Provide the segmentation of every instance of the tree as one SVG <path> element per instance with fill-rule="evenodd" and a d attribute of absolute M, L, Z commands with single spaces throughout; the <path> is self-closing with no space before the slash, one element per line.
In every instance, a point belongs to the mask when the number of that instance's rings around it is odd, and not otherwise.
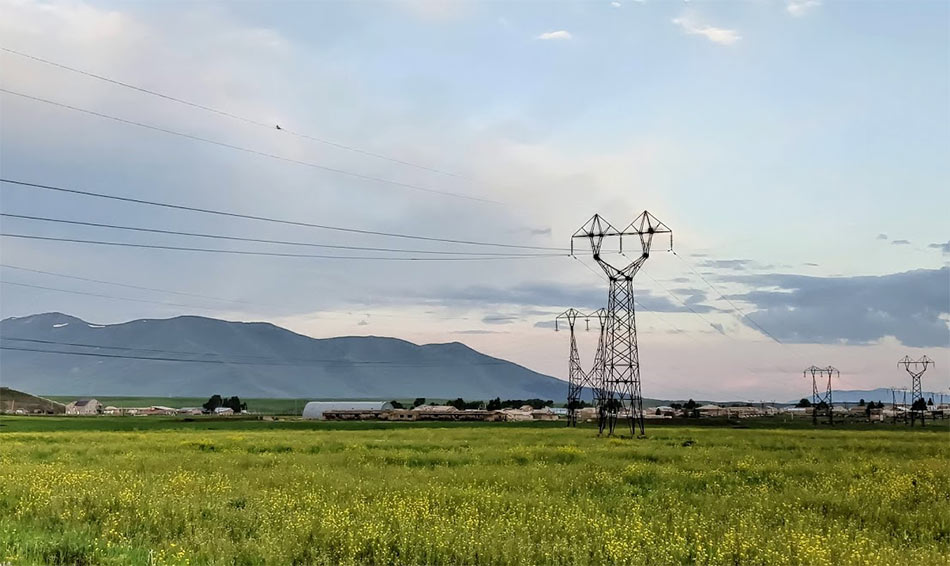
<path fill-rule="evenodd" d="M 207 412 L 212 412 L 216 409 L 224 405 L 221 395 L 215 394 L 201 406 Z"/>
<path fill-rule="evenodd" d="M 415 399 L 412 405 L 413 409 L 426 403 L 426 399 L 421 397 Z"/>
<path fill-rule="evenodd" d="M 447 404 L 459 410 L 463 410 L 466 408 L 466 404 L 464 400 L 460 397 Z"/>
<path fill-rule="evenodd" d="M 404 409 L 404 405 L 402 403 L 397 400 L 391 400 L 389 404 L 395 409 Z"/>
<path fill-rule="evenodd" d="M 863 407 L 867 404 L 866 403 L 865 399 L 861 398 L 859 401 L 858 406 Z"/>
<path fill-rule="evenodd" d="M 930 398 L 928 398 L 927 403 L 928 406 L 933 406 L 934 404 L 932 397 Z"/>
<path fill-rule="evenodd" d="M 796 405 L 796 407 L 801 408 L 806 408 L 811 407 L 811 402 L 806 398 L 802 398 Z"/>
<path fill-rule="evenodd" d="M 679 403 L 671 403 L 670 407 L 675 410 L 679 410 L 683 408 L 683 405 Z"/>
<path fill-rule="evenodd" d="M 241 403 L 241 402 L 238 396 L 232 396 L 223 402 L 223 406 L 230 408 L 235 413 L 239 413 L 246 409 L 246 403 Z"/>
<path fill-rule="evenodd" d="M 927 403 L 923 398 L 919 398 L 913 402 L 911 409 L 914 411 L 922 411 L 927 410 Z"/>
<path fill-rule="evenodd" d="M 689 411 L 696 409 L 697 405 L 695 401 L 691 398 L 690 398 L 684 406 L 685 409 Z"/>

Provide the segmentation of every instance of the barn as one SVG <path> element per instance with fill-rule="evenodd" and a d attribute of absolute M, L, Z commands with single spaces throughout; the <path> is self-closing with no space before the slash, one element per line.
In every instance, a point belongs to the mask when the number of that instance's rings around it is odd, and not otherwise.
<path fill-rule="evenodd" d="M 313 401 L 306 404 L 303 410 L 302 417 L 305 419 L 323 419 L 323 413 L 327 411 L 351 411 L 358 410 L 375 411 L 393 409 L 392 404 L 388 402 L 378 401 Z"/>

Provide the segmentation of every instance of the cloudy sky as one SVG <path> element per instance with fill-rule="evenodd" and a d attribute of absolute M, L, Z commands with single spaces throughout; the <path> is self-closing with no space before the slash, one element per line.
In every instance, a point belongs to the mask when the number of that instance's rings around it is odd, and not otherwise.
<path fill-rule="evenodd" d="M 824 3 L 816 0 L 731 2 L 366 2 L 276 3 L 43 2 L 4 0 L 0 2 L 0 48 L 0 97 L 0 170 L 4 178 L 134 198 L 354 229 L 546 248 L 566 248 L 574 231 L 596 212 L 623 227 L 646 208 L 674 230 L 676 256 L 660 243 L 635 281 L 645 396 L 783 400 L 809 391 L 800 371 L 811 364 L 838 366 L 843 389 L 862 389 L 906 383 L 895 360 L 927 354 L 939 364 L 925 379 L 925 389 L 947 390 L 950 361 L 950 190 L 950 43 L 946 2 Z M 136 232 L 2 217 L 0 312 L 4 317 L 58 310 L 98 323 L 190 314 L 272 322 L 311 336 L 387 335 L 422 343 L 454 341 L 565 378 L 567 334 L 552 332 L 551 320 L 567 307 L 597 308 L 606 301 L 606 282 L 581 246 L 575 260 L 559 252 L 455 244 L 265 223 L 7 185 L 0 187 L 2 213 L 156 229 L 319 244 L 413 250 L 399 253 L 280 245 Z M 210 253 L 17 238 L 9 234 L 155 245 L 323 255 L 462 258 L 445 261 L 351 260 Z M 217 110 L 212 112 L 37 61 L 26 54 Z M 426 251 L 524 253 L 533 257 L 440 256 Z M 595 334 L 581 335 L 582 356 L 590 360 Z"/>

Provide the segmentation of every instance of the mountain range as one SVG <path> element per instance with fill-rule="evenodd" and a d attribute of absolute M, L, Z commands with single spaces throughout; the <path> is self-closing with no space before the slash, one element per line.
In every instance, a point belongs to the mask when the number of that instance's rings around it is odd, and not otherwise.
<path fill-rule="evenodd" d="M 567 383 L 513 363 L 483 354 L 459 342 L 420 345 L 389 337 L 344 337 L 316 339 L 264 322 L 242 323 L 195 316 L 182 316 L 166 319 L 141 319 L 119 324 L 96 325 L 59 312 L 3 319 L 0 323 L 3 350 L 0 359 L 0 384 L 40 395 L 201 397 L 217 394 L 267 398 L 446 398 L 561 399 L 566 396 Z"/>

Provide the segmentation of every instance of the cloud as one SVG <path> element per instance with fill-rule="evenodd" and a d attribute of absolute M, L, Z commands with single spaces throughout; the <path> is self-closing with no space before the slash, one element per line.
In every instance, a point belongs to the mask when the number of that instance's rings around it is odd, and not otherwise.
<path fill-rule="evenodd" d="M 468 335 L 476 335 L 499 334 L 507 334 L 507 331 L 499 331 L 479 329 L 471 329 L 469 330 L 462 330 L 452 331 L 453 334 Z"/>
<path fill-rule="evenodd" d="M 711 328 L 712 327 L 716 330 L 722 335 L 726 335 L 726 333 L 723 325 L 719 323 L 710 323 Z"/>
<path fill-rule="evenodd" d="M 817 267 L 820 265 L 817 263 L 807 262 L 802 265 L 809 267 Z"/>
<path fill-rule="evenodd" d="M 617 8 L 621 7 L 621 3 L 616 1 L 612 2 L 611 1 L 611 6 L 615 7 L 613 8 Z"/>
<path fill-rule="evenodd" d="M 552 320 L 548 321 L 539 321 L 532 325 L 536 328 L 543 328 L 552 329 L 556 328 L 556 323 Z"/>
<path fill-rule="evenodd" d="M 672 20 L 672 23 L 680 27 L 687 35 L 700 35 L 715 43 L 723 45 L 731 45 L 742 39 L 736 30 L 715 27 L 698 23 L 690 16 L 681 16 Z"/>
<path fill-rule="evenodd" d="M 365 326 L 369 324 L 367 320 L 361 320 L 358 324 L 358 326 Z"/>
<path fill-rule="evenodd" d="M 933 243 L 928 245 L 928 248 L 935 249 L 940 249 L 943 254 L 950 254 L 950 240 L 945 243 Z"/>
<path fill-rule="evenodd" d="M 888 239 L 888 235 L 883 233 L 877 235 L 876 239 L 881 240 L 886 240 Z"/>
<path fill-rule="evenodd" d="M 700 266 L 708 268 L 741 271 L 748 269 L 770 269 L 775 266 L 761 264 L 753 260 L 745 259 L 728 259 L 726 260 L 706 260 L 699 263 Z"/>
<path fill-rule="evenodd" d="M 518 317 L 509 315 L 487 315 L 482 318 L 482 322 L 486 324 L 492 324 L 501 325 L 510 324 L 518 320 Z"/>
<path fill-rule="evenodd" d="M 554 307 L 561 309 L 572 307 L 584 310 L 594 310 L 605 305 L 607 298 L 607 289 L 594 286 L 574 286 L 551 283 L 525 283 L 502 288 L 498 287 L 475 286 L 437 290 L 431 296 L 426 294 L 426 300 L 453 307 L 474 307 L 483 308 L 487 306 Z M 701 313 L 713 312 L 718 309 L 700 303 L 707 298 L 703 291 L 696 289 L 684 289 L 690 296 L 682 300 L 690 306 L 687 308 L 665 296 L 654 295 L 649 289 L 637 288 L 636 293 L 638 308 L 656 312 L 674 313 L 695 311 Z M 524 317 L 508 315 L 488 315 L 482 321 L 489 324 L 507 324 Z"/>
<path fill-rule="evenodd" d="M 783 341 L 797 343 L 844 344 L 870 344 L 891 335 L 908 347 L 946 347 L 950 342 L 947 316 L 950 312 L 950 268 L 923 269 L 880 276 L 824 277 L 779 274 L 737 275 L 724 278 L 756 288 L 770 288 L 774 290 L 757 290 L 730 296 L 731 300 L 742 300 L 753 304 L 758 310 L 748 314 L 756 322 Z"/>
<path fill-rule="evenodd" d="M 811 10 L 821 5 L 821 0 L 788 0 L 786 4 L 786 11 L 791 15 L 795 17 L 801 17 Z"/>
<path fill-rule="evenodd" d="M 545 32 L 536 37 L 536 39 L 543 40 L 570 40 L 574 38 L 571 33 L 565 30 L 556 30 L 558 31 Z"/>
<path fill-rule="evenodd" d="M 891 241 L 892 245 L 909 245 L 912 243 L 908 240 L 904 239 L 899 239 L 901 240 L 895 240 Z"/>

